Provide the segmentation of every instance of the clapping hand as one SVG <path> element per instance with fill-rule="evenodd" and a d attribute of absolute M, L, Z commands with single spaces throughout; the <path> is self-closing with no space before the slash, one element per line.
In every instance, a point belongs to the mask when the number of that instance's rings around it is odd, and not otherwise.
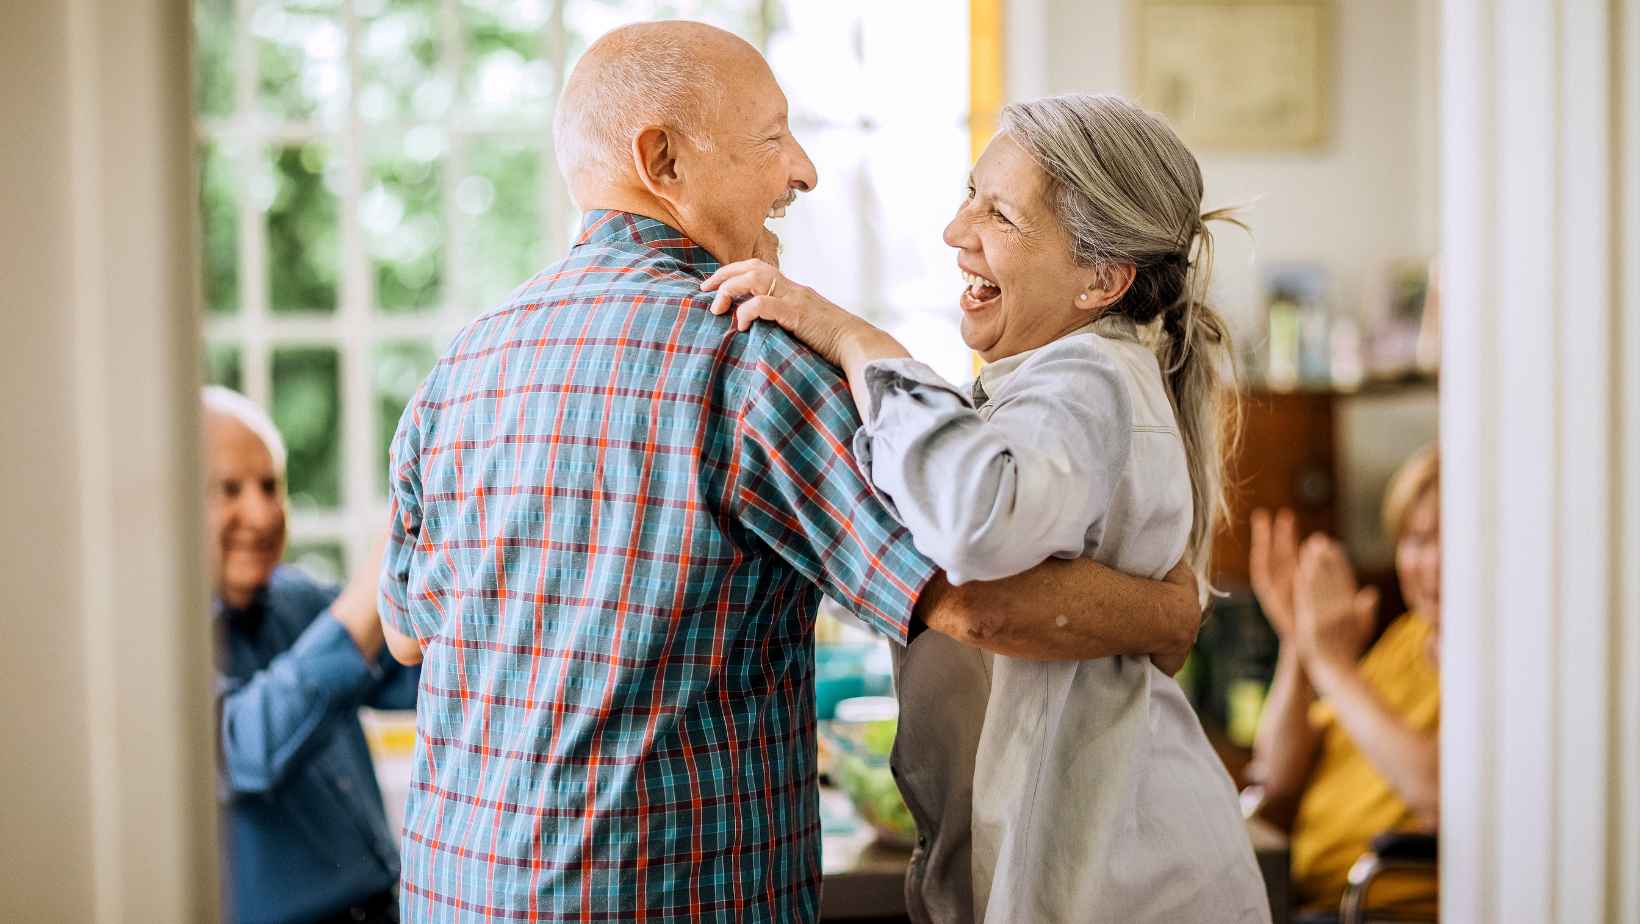
<path fill-rule="evenodd" d="M 1294 632 L 1294 582 L 1299 560 L 1296 518 L 1290 509 L 1282 509 L 1273 518 L 1267 510 L 1259 509 L 1254 511 L 1251 518 L 1250 575 L 1253 590 L 1263 611 L 1282 644 L 1291 644 Z"/>
<path fill-rule="evenodd" d="M 1317 535 L 1306 541 L 1299 553 L 1293 584 L 1293 637 L 1299 653 L 1313 678 L 1323 669 L 1352 666 L 1365 649 L 1375 624 L 1378 595 L 1376 589 L 1358 587 L 1355 575 L 1340 545 L 1328 537 Z"/>

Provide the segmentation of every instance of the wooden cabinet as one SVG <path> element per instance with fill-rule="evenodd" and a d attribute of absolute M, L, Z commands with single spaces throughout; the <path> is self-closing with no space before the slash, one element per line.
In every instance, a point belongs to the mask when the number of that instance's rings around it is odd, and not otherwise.
<path fill-rule="evenodd" d="M 1336 395 L 1322 392 L 1278 392 L 1258 391 L 1243 395 L 1242 439 L 1229 467 L 1229 494 L 1232 510 L 1231 520 L 1221 528 L 1214 545 L 1214 579 L 1217 586 L 1227 590 L 1248 588 L 1249 513 L 1255 508 L 1292 507 L 1298 515 L 1301 534 L 1319 530 L 1338 536 L 1340 529 L 1338 509 L 1339 462 L 1337 454 Z"/>

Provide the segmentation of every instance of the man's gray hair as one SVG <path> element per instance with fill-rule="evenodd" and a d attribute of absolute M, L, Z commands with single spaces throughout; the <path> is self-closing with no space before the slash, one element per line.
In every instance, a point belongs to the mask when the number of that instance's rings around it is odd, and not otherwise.
<path fill-rule="evenodd" d="M 202 389 L 202 403 L 207 411 L 228 416 L 243 425 L 261 440 L 272 457 L 275 470 L 281 477 L 285 474 L 288 453 L 284 441 L 270 416 L 251 399 L 231 389 L 216 384 Z"/>
<path fill-rule="evenodd" d="M 699 23 L 657 22 L 633 24 L 613 30 L 596 41 L 570 76 L 555 113 L 553 132 L 556 158 L 567 181 L 585 169 L 620 170 L 627 164 L 634 135 L 646 125 L 660 125 L 676 130 L 705 152 L 716 150 L 708 133 L 709 120 L 722 103 L 722 84 L 691 34 L 703 30 L 720 31 Z"/>

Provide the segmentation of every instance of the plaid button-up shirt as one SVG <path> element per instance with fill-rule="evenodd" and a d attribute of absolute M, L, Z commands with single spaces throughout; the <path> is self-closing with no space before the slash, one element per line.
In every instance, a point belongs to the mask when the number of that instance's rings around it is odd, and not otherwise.
<path fill-rule="evenodd" d="M 698 285 L 718 266 L 708 253 L 659 221 L 608 211 L 589 213 L 572 251 L 459 334 L 406 410 L 392 448 L 392 528 L 381 588 L 381 614 L 424 649 L 414 770 L 404 832 L 402 901 L 407 921 L 531 920 L 802 921 L 817 918 L 820 850 L 814 755 L 813 623 L 822 590 L 890 638 L 904 641 L 916 597 L 934 570 L 874 496 L 847 449 L 859 420 L 841 375 L 771 324 L 734 335 L 730 318 L 711 315 Z"/>

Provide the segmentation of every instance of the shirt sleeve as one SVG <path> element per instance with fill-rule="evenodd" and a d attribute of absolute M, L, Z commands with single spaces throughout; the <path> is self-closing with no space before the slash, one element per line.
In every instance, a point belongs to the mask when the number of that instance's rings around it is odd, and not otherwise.
<path fill-rule="evenodd" d="M 872 628 L 900 644 L 906 643 L 917 598 L 937 569 L 916 551 L 907 532 L 877 498 L 849 452 L 849 440 L 860 424 L 847 384 L 838 371 L 771 324 L 756 324 L 748 336 L 745 357 L 750 373 L 736 425 L 740 456 L 736 480 L 740 520 L 798 572 Z"/>
<path fill-rule="evenodd" d="M 320 732 L 339 716 L 351 715 L 383 674 L 367 662 L 347 632 L 326 608 L 308 625 L 291 648 L 272 659 L 266 667 L 244 680 L 217 675 L 222 783 L 228 797 L 266 792 L 277 786 L 316 743 L 324 739 Z"/>
<path fill-rule="evenodd" d="M 420 674 L 420 665 L 408 667 L 397 662 L 384 648 L 377 665 L 381 678 L 370 692 L 364 704 L 372 708 L 384 710 L 413 710 L 416 705 Z"/>
<path fill-rule="evenodd" d="M 1079 557 L 1084 553 L 1088 534 L 1108 512 L 1114 489 L 1132 449 L 1132 401 L 1116 367 L 1095 345 L 1064 341 L 1044 348 L 1013 373 L 993 400 L 990 418 L 982 418 L 964 396 L 929 367 L 908 359 L 881 361 L 866 367 L 873 417 L 855 438 L 855 455 L 911 534 L 918 549 L 945 570 L 951 583 L 1000 579 L 1026 571 L 1052 556 Z"/>
<path fill-rule="evenodd" d="M 435 633 L 437 627 L 416 627 L 409 604 L 409 590 L 413 557 L 421 536 L 422 516 L 420 454 L 422 403 L 431 375 L 418 390 L 403 412 L 389 450 L 389 510 L 388 537 L 384 553 L 378 591 L 378 613 L 383 621 L 401 634 L 415 638 L 422 643 Z"/>

